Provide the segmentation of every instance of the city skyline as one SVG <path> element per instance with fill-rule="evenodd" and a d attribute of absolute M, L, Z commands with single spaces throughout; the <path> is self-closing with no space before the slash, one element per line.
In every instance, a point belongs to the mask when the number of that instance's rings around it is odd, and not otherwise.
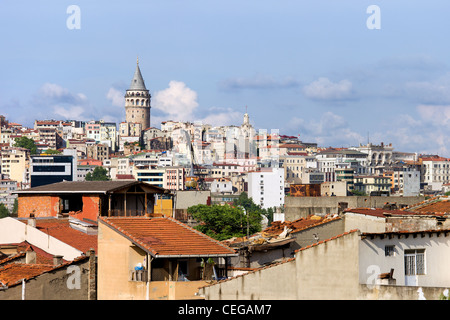
<path fill-rule="evenodd" d="M 445 31 L 449 24 L 445 14 L 450 5 L 442 0 L 423 3 L 372 1 L 323 2 L 287 1 L 208 2 L 191 0 L 162 2 L 151 1 L 115 2 L 97 1 L 57 2 L 44 1 L 39 4 L 28 1 L 24 4 L 7 1 L 0 4 L 0 28 L 6 50 L 1 50 L 0 111 L 11 121 L 30 127 L 36 119 L 60 119 L 125 121 L 124 97 L 134 73 L 137 56 L 145 83 L 151 95 L 151 126 L 160 128 L 160 122 L 167 120 L 209 123 L 213 125 L 240 125 L 247 109 L 252 125 L 258 129 L 278 129 L 281 134 L 300 136 L 300 140 L 317 143 L 324 147 L 351 147 L 368 141 L 390 143 L 399 151 L 438 154 L 449 158 L 450 82 L 448 47 Z M 380 29 L 369 29 L 368 24 L 373 14 L 368 10 L 373 4 L 379 8 Z M 79 28 L 69 28 L 75 11 L 68 10 L 72 4 L 78 8 Z"/>

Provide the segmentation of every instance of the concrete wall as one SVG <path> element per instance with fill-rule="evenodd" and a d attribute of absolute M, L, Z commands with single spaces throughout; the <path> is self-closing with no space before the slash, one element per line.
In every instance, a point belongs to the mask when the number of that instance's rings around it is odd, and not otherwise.
<path fill-rule="evenodd" d="M 386 285 L 378 285 L 373 287 L 365 285 L 360 285 L 360 295 L 359 299 L 364 300 L 438 300 L 444 292 L 446 288 L 440 287 L 426 287 L 408 286 Z"/>
<path fill-rule="evenodd" d="M 376 282 L 377 274 L 373 278 L 374 273 L 372 269 L 368 269 L 369 265 L 379 264 L 381 273 L 388 272 L 393 265 L 389 264 L 384 264 L 376 259 L 384 257 L 384 246 L 374 244 L 362 243 L 359 232 L 351 232 L 335 239 L 298 251 L 295 259 L 253 272 L 211 285 L 200 288 L 199 294 L 207 300 L 348 300 L 437 300 L 448 286 L 447 275 L 434 277 L 437 281 L 423 281 L 416 286 L 411 286 L 395 285 L 381 285 Z M 429 260 L 433 267 L 427 262 L 428 270 L 436 275 L 440 272 L 449 274 L 444 269 L 449 264 L 448 257 L 439 262 L 437 257 Z M 399 256 L 399 268 L 403 267 L 403 256 Z M 394 278 L 400 279 L 394 272 Z"/>
<path fill-rule="evenodd" d="M 91 292 L 92 277 L 95 277 L 95 272 L 90 265 L 89 259 L 84 259 L 81 261 L 70 264 L 71 269 L 65 267 L 49 272 L 43 274 L 25 282 L 25 300 L 95 300 L 95 292 Z M 0 290 L 0 301 L 5 300 L 22 300 L 22 285 L 20 284 L 15 286 L 11 287 L 6 290 Z M 79 279 L 79 287 L 77 284 Z"/>
<path fill-rule="evenodd" d="M 331 299 L 356 299 L 359 294 L 358 271 L 358 246 L 359 236 L 356 231 L 338 238 L 298 252 L 296 259 L 253 272 L 200 289 L 198 293 L 208 300 L 268 300 Z"/>
<path fill-rule="evenodd" d="M 347 208 L 382 208 L 386 202 L 395 203 L 400 207 L 402 205 L 407 206 L 418 203 L 424 200 L 424 196 L 414 197 L 399 197 L 389 196 L 391 197 L 375 196 L 371 197 L 367 196 L 355 196 L 341 197 L 335 196 L 337 197 L 285 197 L 285 218 L 287 221 L 291 221 L 314 214 L 333 214 L 338 213 L 338 207 L 339 203 L 347 203 Z"/>
<path fill-rule="evenodd" d="M 375 233 L 382 232 L 386 232 L 386 218 L 377 217 L 373 216 L 354 213 L 346 212 L 344 216 L 345 226 L 345 231 L 353 230 L 354 229 L 358 229 L 362 232 L 370 232 Z"/>
<path fill-rule="evenodd" d="M 379 237 L 372 239 L 368 237 L 361 241 L 360 254 L 360 284 L 371 284 L 375 270 L 385 274 L 394 268 L 394 277 L 396 280 L 396 285 L 408 285 L 405 281 L 405 250 L 410 249 L 425 249 L 425 274 L 416 276 L 417 286 L 436 287 L 450 287 L 450 274 L 448 267 L 450 264 L 450 236 L 443 233 L 438 236 L 437 233 L 426 233 L 415 236 L 413 234 L 381 238 Z M 385 256 L 385 245 L 395 245 L 395 251 L 393 256 Z"/>
<path fill-rule="evenodd" d="M 207 281 L 152 281 L 148 282 L 140 281 L 130 281 L 130 272 L 138 262 L 142 263 L 145 256 L 144 251 L 138 248 L 130 241 L 102 223 L 99 223 L 98 236 L 98 300 L 146 300 L 194 299 L 198 298 L 194 295 L 198 290 L 198 288 L 205 285 Z"/>
<path fill-rule="evenodd" d="M 176 193 L 175 204 L 175 208 L 178 209 L 187 209 L 191 206 L 197 205 L 200 204 L 207 204 L 208 200 L 211 196 L 211 192 L 209 191 L 198 191 L 195 190 L 191 191 L 177 191 Z"/>
<path fill-rule="evenodd" d="M 53 255 L 61 255 L 66 260 L 70 261 L 82 255 L 82 252 L 63 242 L 27 224 L 10 217 L 0 219 L 0 243 L 19 243 L 26 241 L 40 248 Z"/>
<path fill-rule="evenodd" d="M 305 247 L 314 243 L 328 239 L 332 237 L 350 230 L 351 229 L 344 230 L 344 219 L 337 219 L 312 227 L 308 228 L 304 230 L 292 234 L 296 239 L 292 246 L 292 249 L 295 250 Z"/>

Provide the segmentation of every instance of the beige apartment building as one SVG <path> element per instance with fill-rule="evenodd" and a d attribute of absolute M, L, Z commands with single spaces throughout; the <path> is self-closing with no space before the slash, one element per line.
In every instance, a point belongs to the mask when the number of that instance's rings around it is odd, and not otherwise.
<path fill-rule="evenodd" d="M 28 149 L 16 147 L 10 147 L 1 151 L 1 173 L 8 175 L 10 180 L 12 180 L 23 183 L 29 183 L 29 175 L 28 170 L 29 166 L 30 152 Z"/>

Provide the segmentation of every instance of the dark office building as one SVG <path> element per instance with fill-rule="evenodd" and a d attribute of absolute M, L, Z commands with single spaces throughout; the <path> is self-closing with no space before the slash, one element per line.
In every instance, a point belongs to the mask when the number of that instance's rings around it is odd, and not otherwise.
<path fill-rule="evenodd" d="M 71 155 L 40 155 L 38 156 L 31 156 L 30 175 L 30 181 L 31 187 L 35 187 L 64 181 L 76 181 L 76 159 Z"/>

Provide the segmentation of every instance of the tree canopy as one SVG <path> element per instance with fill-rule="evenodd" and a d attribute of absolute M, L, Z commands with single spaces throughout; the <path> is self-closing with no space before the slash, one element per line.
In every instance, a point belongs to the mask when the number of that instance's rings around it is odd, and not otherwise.
<path fill-rule="evenodd" d="M 37 148 L 35 143 L 34 140 L 24 136 L 20 137 L 15 139 L 14 147 L 19 147 L 29 149 L 31 154 L 36 154 L 37 152 Z"/>
<path fill-rule="evenodd" d="M 188 213 L 192 215 L 194 219 L 200 223 L 195 229 L 219 241 L 235 237 L 241 237 L 247 235 L 247 217 L 248 217 L 249 235 L 253 234 L 257 232 L 261 231 L 261 224 L 262 216 L 256 211 L 247 211 L 248 216 L 245 213 L 241 208 L 228 205 L 215 205 L 209 206 L 200 204 L 188 208 Z"/>
<path fill-rule="evenodd" d="M 61 154 L 63 152 L 56 150 L 52 149 L 48 149 L 46 150 L 45 150 L 44 154 L 47 155 L 57 154 Z"/>
<path fill-rule="evenodd" d="M 249 198 L 247 193 L 246 192 L 242 192 L 239 196 L 237 200 L 236 198 L 233 203 L 234 206 L 242 206 L 248 212 L 252 212 L 256 214 L 257 213 L 266 217 L 268 220 L 269 226 L 273 219 L 273 215 L 274 211 L 273 208 L 271 208 L 265 209 L 260 206 L 255 204 L 252 198 Z"/>
<path fill-rule="evenodd" d="M 0 203 L 0 219 L 6 217 L 10 216 L 9 215 L 9 211 L 6 206 L 2 203 Z"/>
<path fill-rule="evenodd" d="M 106 181 L 110 180 L 107 169 L 104 168 L 100 166 L 99 166 L 95 168 L 92 173 L 90 172 L 87 173 L 85 179 L 87 181 Z"/>

